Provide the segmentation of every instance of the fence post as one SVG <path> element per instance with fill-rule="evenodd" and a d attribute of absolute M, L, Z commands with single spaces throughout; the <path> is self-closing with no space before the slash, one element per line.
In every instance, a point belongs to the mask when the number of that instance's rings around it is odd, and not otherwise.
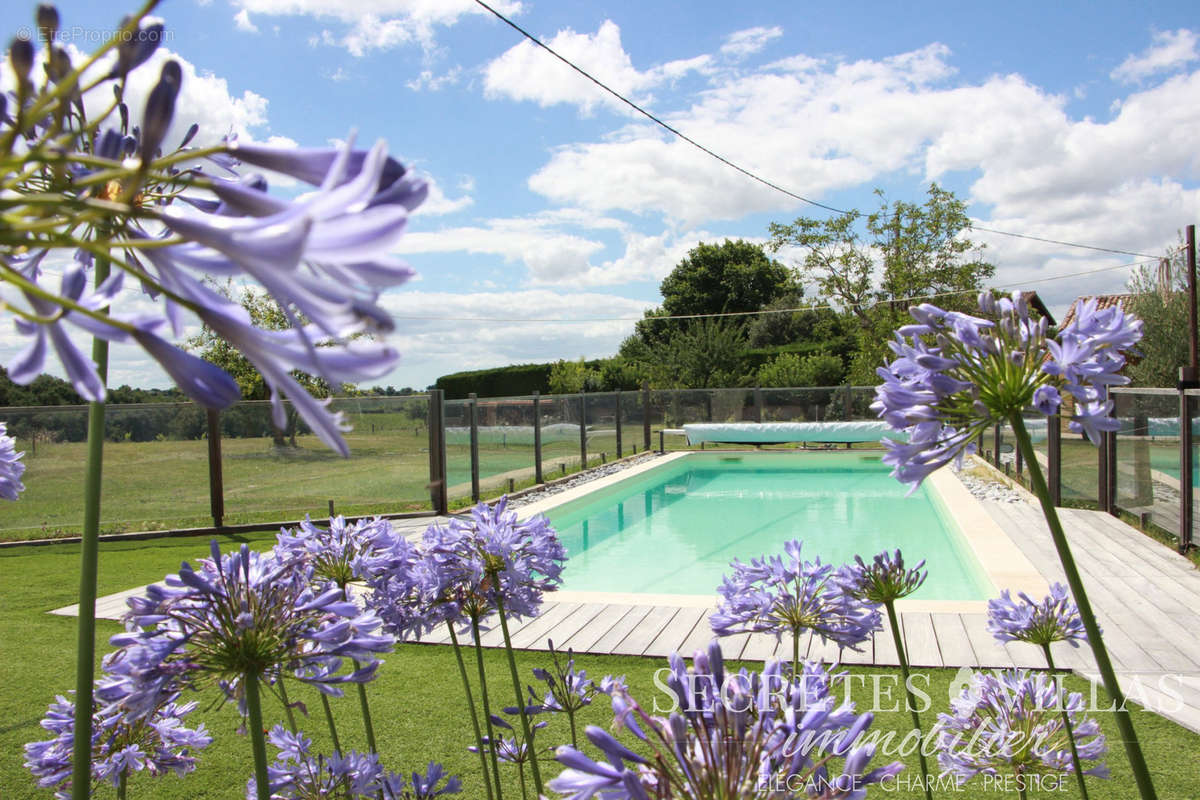
<path fill-rule="evenodd" d="M 761 387 L 756 386 L 753 391 L 755 418 L 755 423 L 761 423 L 763 415 L 763 399 Z"/>
<path fill-rule="evenodd" d="M 533 393 L 533 424 L 534 430 L 535 484 L 543 484 L 542 463 L 541 424 L 540 392 L 536 390 Z"/>
<path fill-rule="evenodd" d="M 222 527 L 224 514 L 223 495 L 223 482 L 219 412 L 214 409 L 207 409 L 207 428 L 209 471 L 210 491 L 210 508 L 214 527 Z"/>
<path fill-rule="evenodd" d="M 852 406 L 852 387 L 850 384 L 846 384 L 843 388 L 844 389 L 843 398 L 843 405 L 844 419 L 848 421 L 852 420 L 852 415 L 853 411 Z"/>
<path fill-rule="evenodd" d="M 998 422 L 994 427 L 993 436 L 993 442 L 994 464 L 999 469 L 1003 461 L 1001 451 L 1001 426 Z"/>
<path fill-rule="evenodd" d="M 581 471 L 587 469 L 587 453 L 586 430 L 587 415 L 586 412 L 586 394 L 582 390 L 579 395 L 580 415 L 579 419 L 580 423 L 580 437 Z"/>
<path fill-rule="evenodd" d="M 621 390 L 616 390 L 615 397 L 616 406 L 615 408 L 616 446 L 618 459 L 623 458 L 622 435 L 621 405 L 622 395 Z"/>
<path fill-rule="evenodd" d="M 650 390 L 648 381 L 644 381 L 642 385 L 643 405 L 643 448 L 648 451 L 651 447 L 651 403 Z"/>
<path fill-rule="evenodd" d="M 1098 449 L 1098 461 L 1097 486 L 1099 511 L 1112 512 L 1109 501 L 1110 493 L 1108 484 L 1109 478 L 1109 452 L 1107 444 L 1107 434 L 1102 434 L 1100 445 Z"/>
<path fill-rule="evenodd" d="M 1193 514 L 1193 480 L 1192 447 L 1193 443 L 1190 400 L 1184 388 L 1179 390 L 1180 406 L 1180 511 L 1179 515 L 1180 523 L 1179 537 L 1180 543 L 1180 552 L 1186 554 L 1192 544 Z"/>
<path fill-rule="evenodd" d="M 1057 414 L 1047 416 L 1047 465 L 1048 487 L 1051 500 L 1054 506 L 1062 506 L 1061 455 L 1061 417 Z"/>
<path fill-rule="evenodd" d="M 473 392 L 468 394 L 469 430 L 471 473 L 471 490 L 472 502 L 479 502 L 480 498 L 479 473 L 478 430 L 477 407 L 477 394 Z"/>
<path fill-rule="evenodd" d="M 1117 432 L 1105 432 L 1102 443 L 1106 450 L 1106 460 L 1107 474 L 1106 483 L 1108 491 L 1107 502 L 1107 509 L 1112 515 L 1117 515 Z"/>
<path fill-rule="evenodd" d="M 429 402 L 428 425 L 431 504 L 434 512 L 444 516 L 448 511 L 447 466 L 444 409 L 444 390 L 432 389 L 429 393 Z"/>

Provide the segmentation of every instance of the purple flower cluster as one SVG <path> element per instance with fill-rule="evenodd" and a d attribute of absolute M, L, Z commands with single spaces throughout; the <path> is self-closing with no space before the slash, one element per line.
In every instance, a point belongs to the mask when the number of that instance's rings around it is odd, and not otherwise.
<path fill-rule="evenodd" d="M 392 568 L 384 570 L 371 581 L 371 604 L 396 638 L 418 637 L 443 624 L 480 623 L 501 609 L 506 617 L 533 617 L 539 612 L 544 593 L 558 587 L 566 553 L 549 521 L 540 515 L 520 522 L 515 512 L 507 510 L 505 497 L 491 506 L 482 502 L 472 509 L 469 519 L 453 518 L 447 526 L 431 525 L 425 532 L 420 546 L 414 549 L 407 542 L 395 545 L 401 552 L 392 554 Z"/>
<path fill-rule="evenodd" d="M 321 590 L 313 589 L 312 565 L 270 553 L 253 552 L 246 546 L 222 556 L 214 540 L 211 558 L 200 561 L 196 569 L 184 562 L 178 574 L 167 576 L 163 585 L 151 585 L 144 596 L 131 598 L 125 620 L 129 631 L 111 638 L 118 650 L 106 658 L 107 676 L 96 692 L 101 699 L 119 699 L 121 707 L 135 718 L 155 707 L 163 694 L 207 680 L 216 680 L 228 696 L 244 704 L 243 677 L 249 674 L 272 681 L 289 673 L 328 694 L 341 695 L 338 683 L 371 681 L 381 654 L 392 650 L 394 638 L 377 632 L 382 622 L 373 612 L 360 610 L 336 585 L 326 584 Z M 363 664 L 349 673 L 340 673 L 344 658 Z"/>
<path fill-rule="evenodd" d="M 0 421 L 0 498 L 10 501 L 16 501 L 24 488 L 21 478 L 26 468 L 25 464 L 20 461 L 24 453 L 15 451 L 15 440 L 7 434 L 6 424 Z"/>
<path fill-rule="evenodd" d="M 514 728 L 507 720 L 497 715 L 491 715 L 491 720 L 494 725 L 512 732 L 512 737 L 496 736 L 495 741 L 495 751 L 497 759 L 501 762 L 522 766 L 531 758 L 531 743 L 520 740 L 517 736 Z M 548 726 L 548 721 L 539 721 L 531 726 L 531 734 Z M 492 747 L 492 738 L 485 735 L 481 738 L 485 752 Z M 471 752 L 479 752 L 479 747 L 473 745 L 466 748 Z M 517 709 L 505 709 L 506 713 L 515 714 Z M 532 713 L 537 713 L 544 709 L 528 709 Z"/>
<path fill-rule="evenodd" d="M 571 800 L 585 800 L 594 796 L 614 800 L 647 800 L 655 798 L 715 797 L 744 798 L 791 796 L 796 787 L 814 797 L 863 798 L 867 787 L 897 774 L 904 766 L 898 762 L 868 771 L 876 746 L 862 741 L 873 720 L 872 713 L 857 714 L 852 703 L 840 701 L 837 690 L 842 677 L 811 661 L 792 676 L 779 661 L 769 663 L 761 673 L 726 673 L 718 644 L 714 641 L 705 652 L 697 653 L 690 671 L 679 656 L 671 658 L 668 684 L 678 704 L 665 718 L 648 714 L 622 685 L 616 684 L 613 691 L 614 727 L 632 732 L 650 752 L 650 758 L 635 753 L 603 729 L 589 725 L 585 736 L 604 755 L 600 762 L 571 746 L 559 747 L 556 758 L 568 768 L 547 784 L 550 789 Z"/>
<path fill-rule="evenodd" d="M 748 565 L 738 560 L 732 562 L 733 574 L 725 576 L 718 590 L 720 596 L 717 611 L 709 617 L 714 633 L 723 636 L 746 632 L 771 632 L 779 638 L 786 632 L 797 638 L 803 630 L 810 630 L 824 639 L 854 649 L 869 638 L 880 625 L 880 613 L 875 605 L 861 601 L 851 593 L 830 564 L 822 564 L 819 558 L 811 562 L 801 559 L 801 541 L 793 540 L 784 544 L 785 557 L 775 556 L 753 559 Z"/>
<path fill-rule="evenodd" d="M 195 769 L 195 752 L 206 748 L 212 740 L 202 723 L 193 729 L 184 726 L 183 719 L 198 706 L 195 702 L 179 704 L 175 693 L 164 698 L 164 702 L 139 719 L 131 719 L 114 703 L 99 704 L 93 714 L 91 771 L 93 780 L 110 782 L 115 786 L 135 772 L 145 771 L 154 777 L 173 772 L 180 777 Z M 54 735 L 53 739 L 25 744 L 26 766 L 37 780 L 38 786 L 56 789 L 55 797 L 64 799 L 71 797 L 72 757 L 74 742 L 75 703 L 59 695 L 40 724 Z"/>
<path fill-rule="evenodd" d="M 1050 676 L 1021 670 L 1010 670 L 994 674 L 977 672 L 960 697 L 952 700 L 952 713 L 939 714 L 939 763 L 943 770 L 955 775 L 962 784 L 979 774 L 1027 776 L 1070 773 L 1074 771 L 1065 717 L 1069 720 L 1081 761 L 1097 762 L 1083 773 L 1107 778 L 1108 770 L 1100 761 L 1108 751 L 1097 721 L 1085 716 L 1085 703 L 1081 694 L 1065 692 Z"/>
<path fill-rule="evenodd" d="M 922 560 L 913 567 L 907 569 L 901 552 L 898 548 L 894 553 L 883 552 L 874 556 L 872 563 L 868 564 L 859 556 L 855 556 L 855 564 L 844 567 L 839 573 L 839 579 L 848 590 L 858 598 L 876 604 L 889 603 L 910 595 L 919 589 L 929 574 L 921 571 L 926 562 Z"/>
<path fill-rule="evenodd" d="M 356 751 L 328 756 L 310 754 L 312 740 L 300 732 L 289 732 L 281 725 L 276 725 L 268 734 L 268 741 L 279 750 L 275 762 L 268 769 L 271 800 L 283 800 L 336 797 L 354 800 L 430 800 L 434 797 L 459 793 L 462 781 L 456 776 L 446 777 L 441 764 L 430 763 L 424 774 L 413 773 L 409 782 L 403 775 L 385 770 L 380 764 L 377 753 L 362 754 Z M 251 800 L 258 797 L 256 781 L 252 776 L 247 785 L 246 797 Z"/>
<path fill-rule="evenodd" d="M 1044 414 L 1058 411 L 1064 391 L 1076 398 L 1070 429 L 1084 432 L 1096 443 L 1101 430 L 1114 430 L 1110 403 L 1104 399 L 1103 388 L 1128 381 L 1118 373 L 1126 362 L 1124 354 L 1141 338 L 1142 324 L 1116 308 L 1097 310 L 1094 301 L 1078 305 L 1075 320 L 1054 339 L 1047 339 L 1046 319 L 1033 320 L 1020 293 L 998 299 L 986 292 L 979 297 L 980 312 L 996 320 L 941 309 L 926 303 L 909 309 L 915 323 L 901 327 L 889 345 L 897 358 L 877 371 L 882 380 L 871 408 L 895 430 L 907 433 L 907 443 L 885 438 L 885 462 L 894 467 L 893 476 L 915 487 L 931 472 L 975 449 L 976 440 L 987 427 L 1035 405 Z"/>
<path fill-rule="evenodd" d="M 11 379 L 26 384 L 41 372 L 52 348 L 75 389 L 88 401 L 102 401 L 107 391 L 96 367 L 68 337 L 71 328 L 108 340 L 138 344 L 193 400 L 212 408 L 224 408 L 241 398 L 238 384 L 221 369 L 168 343 L 164 329 L 177 338 L 193 316 L 244 355 L 265 379 L 277 426 L 285 427 L 285 395 L 322 441 L 346 455 L 343 417 L 309 395 L 291 373 L 298 370 L 337 384 L 381 377 L 395 365 L 399 353 L 381 341 L 352 340 L 358 333 L 387 334 L 395 325 L 378 300 L 382 292 L 411 278 L 412 270 L 389 254 L 429 188 L 390 156 L 382 141 L 367 149 L 355 149 L 353 133 L 337 148 L 273 148 L 227 139 L 193 145 L 205 136 L 194 125 L 173 152 L 162 152 L 184 76 L 177 61 L 166 59 L 142 110 L 109 101 L 108 92 L 149 59 L 163 38 L 161 23 L 143 16 L 122 22 L 122 32 L 93 56 L 103 71 L 101 81 L 83 80 L 91 59 L 73 65 L 70 54 L 50 38 L 43 59 L 27 39 L 13 40 L 13 114 L 0 113 L 0 158 L 5 174 L 23 176 L 7 187 L 17 209 L 42 221 L 34 231 L 15 226 L 0 233 L 0 281 L 11 284 L 25 306 L 12 309 L 18 330 L 29 342 L 8 364 Z M 281 331 L 257 329 L 244 309 L 206 284 L 213 277 L 258 284 L 278 303 L 291 327 Z M 272 170 L 311 184 L 315 190 L 291 199 L 269 194 L 266 178 L 255 170 L 238 175 L 235 168 Z M 130 278 L 159 306 L 149 313 L 123 309 L 120 292 Z M 56 287 L 39 266 L 53 252 L 68 262 Z M 90 288 L 90 279 L 100 258 L 116 271 L 98 287 Z M 85 106 L 108 111 L 97 119 L 82 116 Z M 33 66 L 46 63 L 45 81 Z M 211 175 L 201 165 L 218 167 Z"/>
<path fill-rule="evenodd" d="M 297 529 L 284 529 L 277 536 L 275 553 L 286 560 L 293 560 L 311 565 L 313 579 L 319 583 L 330 582 L 343 589 L 353 581 L 368 581 L 392 565 L 407 543 L 397 544 L 397 534 L 389 521 L 383 518 L 363 519 L 348 523 L 343 516 L 331 518 L 327 528 L 316 526 L 307 516 Z"/>
<path fill-rule="evenodd" d="M 988 628 L 999 641 L 1021 641 L 1045 647 L 1056 641 L 1067 641 L 1074 647 L 1087 638 L 1078 609 L 1071 599 L 1066 586 L 1057 582 L 1051 585 L 1049 595 L 1039 602 L 1035 601 L 1023 592 L 1018 593 L 1018 600 L 1014 602 L 1008 589 L 1002 591 L 1001 597 L 988 601 Z"/>

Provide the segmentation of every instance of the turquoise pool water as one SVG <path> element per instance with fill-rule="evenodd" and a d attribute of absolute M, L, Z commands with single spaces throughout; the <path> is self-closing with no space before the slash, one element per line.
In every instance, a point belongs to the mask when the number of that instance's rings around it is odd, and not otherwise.
<path fill-rule="evenodd" d="M 838 453 L 782 454 L 693 454 L 551 510 L 548 514 L 563 540 L 570 557 L 564 573 L 564 590 L 713 595 L 731 561 L 781 553 L 783 543 L 792 537 L 804 541 L 804 556 L 841 565 L 861 553 L 865 559 L 880 551 L 900 547 L 907 560 L 927 559 L 930 578 L 913 597 L 934 600 L 984 600 L 995 591 L 940 504 L 925 487 L 905 498 L 907 489 L 889 476 L 889 470 L 875 456 L 852 452 Z"/>

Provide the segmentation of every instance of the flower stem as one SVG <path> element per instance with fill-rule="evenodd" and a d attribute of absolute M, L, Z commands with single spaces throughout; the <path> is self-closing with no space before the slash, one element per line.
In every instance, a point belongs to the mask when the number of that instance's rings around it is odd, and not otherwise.
<path fill-rule="evenodd" d="M 453 623 L 447 622 L 452 644 L 464 689 L 470 717 L 478 749 L 481 766 L 481 773 L 483 778 L 488 800 L 492 800 L 493 793 L 482 734 L 479 725 L 478 716 L 470 686 L 467 672 Z"/>
<path fill-rule="evenodd" d="M 799 666 L 799 628 L 792 628 L 792 635 L 793 654 L 792 667 L 792 672 L 793 680 L 795 680 L 798 674 Z"/>
<path fill-rule="evenodd" d="M 330 733 L 333 746 L 336 753 L 340 754 L 342 750 L 335 722 L 332 713 L 331 706 L 327 697 L 323 692 L 319 692 L 324 714 Z"/>
<path fill-rule="evenodd" d="M 105 406 L 103 400 L 89 403 L 86 472 L 84 494 L 84 515 L 81 545 L 76 663 L 75 715 L 72 766 L 72 800 L 86 800 L 90 795 L 91 777 L 93 692 L 95 661 L 95 610 L 98 576 L 98 555 L 102 466 L 105 420 Z M 94 336 L 92 354 L 102 384 L 107 384 L 108 342 Z M 98 257 L 94 263 L 94 283 L 98 286 L 109 276 L 109 261 Z"/>
<path fill-rule="evenodd" d="M 498 591 L 495 595 L 497 611 L 500 620 L 509 667 L 515 693 L 516 703 L 521 721 L 524 740 L 529 748 L 529 760 L 537 796 L 541 797 L 544 792 L 537 755 L 533 747 L 533 738 L 514 655 L 502 600 Z"/>
<path fill-rule="evenodd" d="M 1121 735 L 1141 800 L 1156 800 L 1159 796 L 1155 792 L 1148 767 L 1126 706 L 1126 697 L 1122 691 L 1102 636 L 1081 578 L 1056 509 L 1050 500 L 1050 493 L 1028 433 L 1020 414 L 1009 415 L 1009 422 L 1013 427 L 1013 434 L 1030 471 L 1030 484 L 1040 503 L 1063 571 L 1067 576 L 1067 583 L 1087 633 L 1087 644 L 1091 646 L 1104 688 L 1117 706 L 1114 712 Z"/>
<path fill-rule="evenodd" d="M 370 710 L 365 683 L 359 682 L 357 686 L 361 712 L 363 720 L 369 752 L 374 753 L 378 753 L 373 726 L 373 722 Z M 361 664 L 356 660 L 353 661 L 356 670 L 361 669 Z"/>
<path fill-rule="evenodd" d="M 294 733 L 298 733 L 298 727 L 294 715 L 291 703 L 287 693 L 282 675 L 280 675 L 277 682 L 281 700 L 290 729 Z"/>
<path fill-rule="evenodd" d="M 490 757 L 497 800 L 502 799 L 502 789 L 499 774 L 496 746 L 497 740 L 493 728 L 483 658 L 482 647 L 480 643 L 479 619 L 472 619 L 473 636 L 480 687 L 481 698 L 488 741 L 488 750 Z"/>
<path fill-rule="evenodd" d="M 126 792 L 127 788 L 128 768 L 121 771 L 117 788 L 117 800 L 126 800 L 127 795 Z"/>
<path fill-rule="evenodd" d="M 257 800 L 270 800 L 270 791 L 265 740 L 258 682 L 258 676 L 250 671 L 243 676 L 248 718 L 247 727 L 251 740 L 254 764 Z"/>
<path fill-rule="evenodd" d="M 1078 753 L 1075 737 L 1065 703 L 1061 710 L 1064 726 L 1069 742 L 1074 769 L 1083 800 L 1088 800 L 1089 796 L 1086 787 L 1084 774 Z M 1053 660 L 1049 644 L 1043 644 L 1042 647 L 1052 679 L 1056 670 Z"/>
<path fill-rule="evenodd" d="M 524 763 L 518 763 L 518 769 L 522 794 L 522 800 L 528 800 L 527 788 L 524 770 Z"/>
<path fill-rule="evenodd" d="M 578 749 L 577 736 L 575 718 L 575 712 L 573 709 L 568 711 L 567 715 L 568 717 L 571 733 L 572 748 Z"/>
<path fill-rule="evenodd" d="M 1104 686 L 1116 707 L 1114 714 L 1142 800 L 1156 800 L 1157 796 L 1129 713 L 1125 707 L 1125 696 L 1122 692 L 1068 543 L 1056 510 L 1049 496 L 1049 491 L 1021 415 L 1016 412 L 1008 417 L 1018 445 L 1028 468 L 1031 485 L 1040 502 L 1071 593 L 1078 609 Z"/>
<path fill-rule="evenodd" d="M 898 616 L 895 609 L 894 601 L 889 600 L 884 603 L 887 613 L 894 642 L 897 652 L 905 687 L 906 701 L 912 717 L 913 725 L 920 735 L 922 744 L 917 749 L 922 775 L 924 792 L 927 800 L 932 800 L 927 761 L 924 751 L 923 732 L 915 699 L 910 686 L 910 670 L 900 630 Z"/>

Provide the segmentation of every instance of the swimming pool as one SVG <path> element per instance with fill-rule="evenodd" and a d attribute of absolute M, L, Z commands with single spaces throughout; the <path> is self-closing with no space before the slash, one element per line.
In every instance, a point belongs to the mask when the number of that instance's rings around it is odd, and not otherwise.
<path fill-rule="evenodd" d="M 894 480 L 877 455 L 852 451 L 828 453 L 693 453 L 546 511 L 570 554 L 562 588 L 567 591 L 713 596 L 731 561 L 781 553 L 783 542 L 796 537 L 804 542 L 804 556 L 838 564 L 899 547 L 911 563 L 925 557 L 929 571 L 929 581 L 912 597 L 925 600 L 979 601 L 995 595 L 995 588 L 936 493 L 924 487 L 906 498 L 907 488 Z"/>

